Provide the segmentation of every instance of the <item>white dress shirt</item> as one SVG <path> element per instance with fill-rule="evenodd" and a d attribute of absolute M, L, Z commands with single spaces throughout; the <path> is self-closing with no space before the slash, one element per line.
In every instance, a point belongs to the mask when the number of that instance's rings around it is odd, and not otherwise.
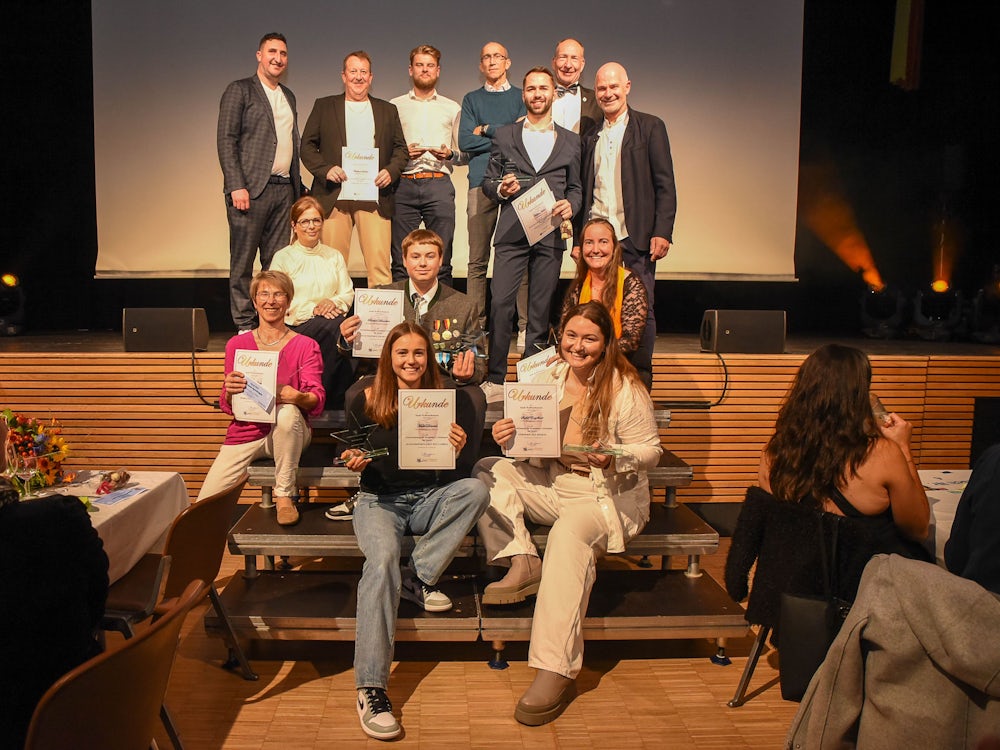
<path fill-rule="evenodd" d="M 407 174 L 422 172 L 443 172 L 451 175 L 454 166 L 466 163 L 458 147 L 458 136 L 461 108 L 458 103 L 433 91 L 429 98 L 418 98 L 412 89 L 407 93 L 394 98 L 390 101 L 397 108 L 407 144 L 417 144 L 423 147 L 439 148 L 443 144 L 452 149 L 452 157 L 449 161 L 439 159 L 427 150 L 417 158 L 409 160 L 402 173 Z"/>
<path fill-rule="evenodd" d="M 605 121 L 595 145 L 595 170 L 594 201 L 589 218 L 605 218 L 612 224 L 617 238 L 623 240 L 629 236 L 625 221 L 622 193 L 621 172 L 621 150 L 624 134 L 628 121 L 627 111 L 613 124 Z"/>

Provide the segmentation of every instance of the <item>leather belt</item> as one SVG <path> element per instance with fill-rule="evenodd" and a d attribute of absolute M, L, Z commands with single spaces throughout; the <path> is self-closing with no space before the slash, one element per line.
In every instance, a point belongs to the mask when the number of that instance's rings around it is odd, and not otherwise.
<path fill-rule="evenodd" d="M 445 177 L 447 175 L 442 172 L 418 172 L 416 173 L 412 173 L 402 174 L 401 177 L 408 179 L 424 179 Z"/>
<path fill-rule="evenodd" d="M 285 177 L 278 175 L 273 175 L 273 174 L 269 176 L 268 182 L 272 184 L 291 184 L 291 180 L 290 177 Z"/>
<path fill-rule="evenodd" d="M 571 472 L 580 476 L 587 477 L 589 478 L 591 476 L 591 472 L 589 468 L 575 466 L 570 469 Z"/>

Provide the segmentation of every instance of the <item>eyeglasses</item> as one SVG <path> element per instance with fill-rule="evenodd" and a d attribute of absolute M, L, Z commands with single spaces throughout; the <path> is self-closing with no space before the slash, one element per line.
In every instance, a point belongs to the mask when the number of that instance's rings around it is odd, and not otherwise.
<path fill-rule="evenodd" d="M 280 302 L 285 300 L 288 298 L 288 294 L 283 291 L 270 292 L 262 291 L 258 291 L 255 296 L 258 301 L 265 302 L 271 299 Z"/>
<path fill-rule="evenodd" d="M 499 53 L 495 53 L 491 54 L 484 54 L 481 58 L 481 62 L 486 63 L 492 60 L 502 61 L 507 59 L 506 55 Z"/>
<path fill-rule="evenodd" d="M 296 222 L 297 225 L 304 226 L 317 226 L 323 224 L 323 219 L 319 218 L 309 218 L 307 219 L 301 219 Z"/>

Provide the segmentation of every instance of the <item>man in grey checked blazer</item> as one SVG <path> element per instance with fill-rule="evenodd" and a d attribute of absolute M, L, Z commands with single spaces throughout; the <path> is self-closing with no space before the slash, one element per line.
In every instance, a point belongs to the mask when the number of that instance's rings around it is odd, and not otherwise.
<path fill-rule="evenodd" d="M 289 209 L 301 190 L 299 166 L 299 134 L 294 93 L 279 82 L 287 67 L 287 42 L 282 34 L 270 33 L 262 37 L 256 56 L 258 67 L 255 75 L 232 82 L 222 95 L 217 133 L 217 148 L 224 179 L 224 189 L 230 233 L 230 299 L 233 322 L 239 331 L 254 328 L 256 316 L 249 290 L 254 260 L 259 247 L 261 267 L 267 269 L 275 252 L 288 244 L 290 235 Z"/>

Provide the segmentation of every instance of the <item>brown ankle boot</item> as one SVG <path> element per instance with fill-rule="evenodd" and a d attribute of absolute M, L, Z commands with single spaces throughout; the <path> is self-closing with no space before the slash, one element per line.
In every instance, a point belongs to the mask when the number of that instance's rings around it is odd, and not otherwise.
<path fill-rule="evenodd" d="M 517 721 L 528 726 L 538 726 L 556 719 L 565 709 L 576 694 L 576 684 L 574 679 L 543 669 L 539 669 L 533 682 L 517 704 L 514 715 Z"/>
<path fill-rule="evenodd" d="M 510 570 L 503 579 L 488 585 L 483 592 L 482 603 L 488 605 L 512 604 L 522 602 L 528 597 L 537 593 L 541 578 L 541 562 L 539 558 L 533 555 L 521 554 L 512 557 Z"/>

